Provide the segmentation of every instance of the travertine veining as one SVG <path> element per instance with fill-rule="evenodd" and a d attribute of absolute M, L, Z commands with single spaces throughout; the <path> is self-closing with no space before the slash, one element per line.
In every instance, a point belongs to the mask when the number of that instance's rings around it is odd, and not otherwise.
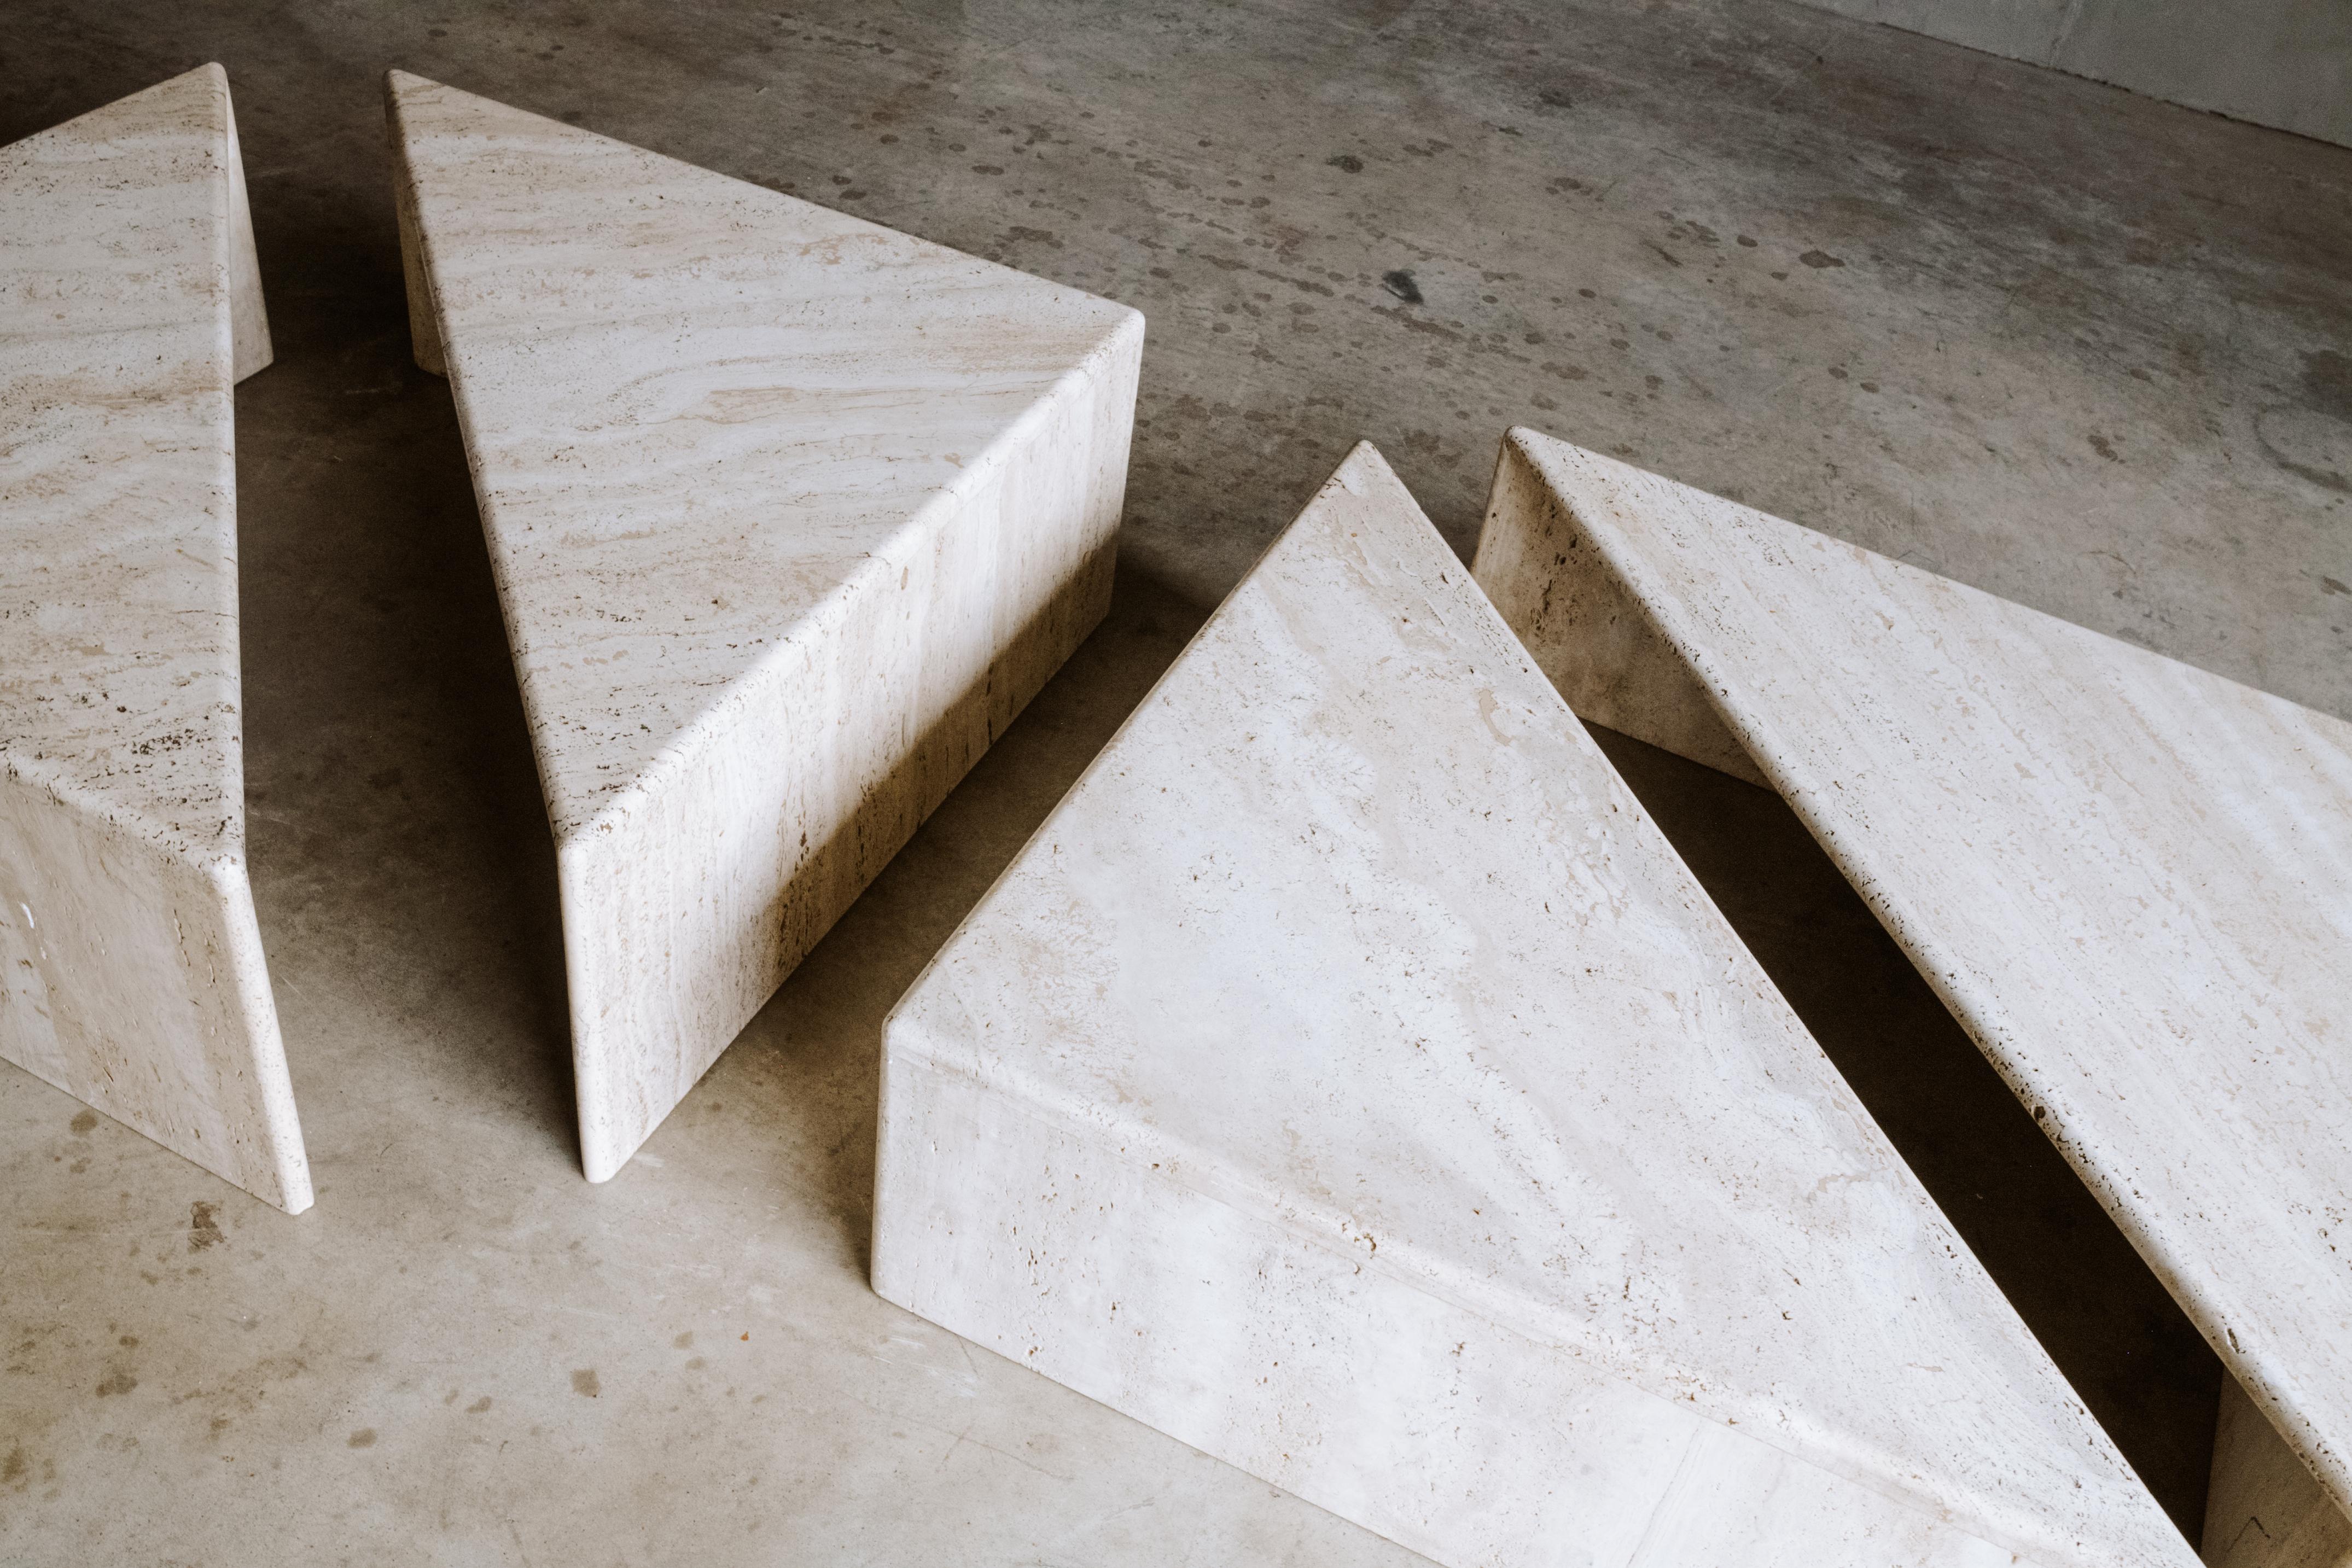
<path fill-rule="evenodd" d="M 1696 758 L 1762 778 L 1790 800 L 2340 1507 L 2352 1501 L 2352 725 L 1537 434 L 1516 430 L 1506 443 L 1475 573 L 1549 674 L 1586 716 Z"/>
<path fill-rule="evenodd" d="M 419 362 L 450 374 L 559 852 L 584 1163 L 592 1180 L 611 1176 L 1105 611 L 1127 460 L 1142 319 L 1123 307 L 397 71 L 387 85 Z"/>
<path fill-rule="evenodd" d="M 2189 1552 L 1610 767 L 1376 454 L 1360 446 L 1190 647 L 895 1010 L 887 1027 L 873 1272 L 885 1297 L 1446 1563 L 1669 1564 L 2187 1563 Z"/>
<path fill-rule="evenodd" d="M 0 151 L 0 1054 L 263 1198 L 297 1213 L 310 1203 L 310 1186 L 245 869 L 232 385 L 271 358 L 226 78 L 211 64 Z"/>

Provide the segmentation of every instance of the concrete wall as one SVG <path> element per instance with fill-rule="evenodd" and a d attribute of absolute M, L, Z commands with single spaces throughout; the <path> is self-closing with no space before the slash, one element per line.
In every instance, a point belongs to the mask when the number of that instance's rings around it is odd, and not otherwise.
<path fill-rule="evenodd" d="M 1805 0 L 1815 6 L 2076 74 L 2179 103 L 2345 145 L 2352 145 L 2352 0 Z"/>

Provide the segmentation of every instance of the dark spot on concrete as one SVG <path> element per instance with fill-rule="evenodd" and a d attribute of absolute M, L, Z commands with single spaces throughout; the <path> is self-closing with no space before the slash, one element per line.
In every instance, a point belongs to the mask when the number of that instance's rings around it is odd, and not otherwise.
<path fill-rule="evenodd" d="M 121 1335 L 118 1342 L 120 1345 L 128 1348 L 136 1348 L 141 1343 L 137 1337 L 132 1335 Z"/>
<path fill-rule="evenodd" d="M 125 1371 L 118 1370 L 112 1373 L 97 1385 L 96 1392 L 99 1396 L 105 1396 L 127 1394 L 137 1387 L 137 1380 Z"/>
<path fill-rule="evenodd" d="M 1863 391 L 1875 393 L 1881 391 L 1879 383 L 1866 380 L 1858 383 Z"/>
<path fill-rule="evenodd" d="M 2352 359 L 2334 349 L 2305 352 L 2302 385 L 2305 404 L 2314 410 L 2352 423 Z"/>
<path fill-rule="evenodd" d="M 1828 372 L 1832 378 L 1840 381 L 1846 381 L 1849 377 L 1849 372 L 1842 367 L 1831 367 Z"/>
<path fill-rule="evenodd" d="M 493 1400 L 486 1396 L 467 1407 L 467 1413 L 476 1415 L 486 1413 L 492 1407 Z"/>
<path fill-rule="evenodd" d="M 1678 267 L 1683 264 L 1674 254 L 1654 242 L 1644 242 L 1648 247 L 1660 256 L 1671 265 Z"/>
<path fill-rule="evenodd" d="M 192 1204 L 188 1246 L 191 1252 L 205 1250 L 226 1240 L 226 1237 L 215 1222 L 216 1205 L 209 1202 L 199 1201 Z"/>
<path fill-rule="evenodd" d="M 687 1370 L 698 1370 L 703 1368 L 707 1364 L 705 1358 L 696 1355 L 684 1364 Z"/>
<path fill-rule="evenodd" d="M 1408 304 L 1416 305 L 1423 303 L 1423 297 L 1412 272 L 1406 269 L 1398 269 L 1384 273 L 1381 281 L 1386 291 Z"/>
<path fill-rule="evenodd" d="M 68 1129 L 74 1134 L 86 1136 L 98 1125 L 98 1117 L 94 1112 L 85 1109 L 75 1115 L 68 1124 Z"/>
<path fill-rule="evenodd" d="M 2089 436 L 2089 444 L 2097 454 L 2109 461 L 2120 463 L 2122 459 L 2116 452 L 2109 439 L 2097 433 L 2092 433 Z"/>
<path fill-rule="evenodd" d="M 1563 110 L 1574 108 L 1572 97 L 1566 91 L 1556 89 L 1549 89 L 1539 92 L 1538 101 L 1546 108 Z"/>
<path fill-rule="evenodd" d="M 1332 157 L 1326 161 L 1328 166 L 1333 167 L 1350 173 L 1360 173 L 1365 166 L 1360 158 L 1352 154 L 1342 153 Z"/>
<path fill-rule="evenodd" d="M 1801 254 L 1798 259 L 1804 266 L 1816 269 L 1843 267 L 1846 264 L 1842 258 L 1815 248 Z"/>
<path fill-rule="evenodd" d="M 2260 446 L 2275 465 L 2320 487 L 2340 495 L 2352 495 L 2352 420 L 2338 418 L 2325 408 L 2284 403 L 2257 412 L 2254 426 Z"/>
<path fill-rule="evenodd" d="M 1737 235 L 1736 243 L 1742 247 L 1756 248 L 1759 243 L 1751 237 L 1744 235 Z"/>
<path fill-rule="evenodd" d="M 2329 594 L 2352 596 L 2352 588 L 2330 577 L 2322 576 L 2323 593 Z"/>
<path fill-rule="evenodd" d="M 971 172 L 985 175 L 1002 175 L 1004 172 L 1003 167 L 991 164 L 976 164 L 971 166 Z"/>
<path fill-rule="evenodd" d="M 673 1342 L 673 1347 L 681 1350 L 690 1348 L 695 1337 L 690 1330 L 677 1334 Z"/>
<path fill-rule="evenodd" d="M 347 1440 L 347 1447 L 357 1449 L 373 1447 L 377 1440 L 377 1434 L 374 1428 L 362 1428 L 352 1431 Z"/>
<path fill-rule="evenodd" d="M 601 1393 L 601 1385 L 597 1372 L 592 1368 L 574 1370 L 570 1376 L 574 1394 L 589 1397 L 598 1397 Z"/>
<path fill-rule="evenodd" d="M 19 1445 L 13 1448 L 4 1460 L 0 1460 L 0 1484 L 15 1483 L 23 1479 L 28 1472 L 29 1466 L 23 1448 Z"/>

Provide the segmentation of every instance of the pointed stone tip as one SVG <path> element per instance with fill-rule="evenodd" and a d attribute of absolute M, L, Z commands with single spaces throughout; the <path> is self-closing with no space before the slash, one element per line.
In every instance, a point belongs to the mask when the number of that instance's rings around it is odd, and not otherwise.
<path fill-rule="evenodd" d="M 1426 522 L 1426 518 L 1417 501 L 1376 445 L 1368 439 L 1360 439 L 1335 470 L 1327 485 L 1360 497 L 1376 497 L 1392 505 L 1400 502 L 1416 517 Z"/>
<path fill-rule="evenodd" d="M 386 69 L 384 79 L 387 99 L 395 100 L 403 96 L 421 89 L 437 88 L 440 84 L 414 73 L 396 68 Z"/>
<path fill-rule="evenodd" d="M 1148 319 L 1140 309 L 1112 300 L 1118 313 L 1110 336 L 1131 334 L 1139 340 L 1148 334 Z"/>

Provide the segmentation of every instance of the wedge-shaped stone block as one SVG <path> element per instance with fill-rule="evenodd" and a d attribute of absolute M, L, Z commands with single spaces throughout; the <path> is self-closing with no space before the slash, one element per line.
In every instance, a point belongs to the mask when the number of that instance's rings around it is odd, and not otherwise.
<path fill-rule="evenodd" d="M 1611 768 L 1376 454 L 1360 446 L 1183 654 L 894 1011 L 886 1030 L 873 1280 L 887 1299 L 1447 1564 L 1887 1564 L 2190 1563 L 2189 1552 Z"/>
<path fill-rule="evenodd" d="M 1142 319 L 1131 309 L 396 71 L 388 90 L 418 360 L 450 375 L 558 848 L 584 1166 L 591 1180 L 611 1176 L 1106 611 L 1129 441 Z"/>
<path fill-rule="evenodd" d="M 210 64 L 0 151 L 0 1055 L 267 1201 L 298 1213 L 311 1202 L 310 1185 L 247 879 L 244 841 L 232 384 L 271 359 L 227 82 Z"/>
<path fill-rule="evenodd" d="M 1761 781 L 1787 798 L 2340 1508 L 2352 1500 L 2352 725 L 1529 431 L 1507 439 L 1475 574 L 1576 710 L 1599 723 Z M 2218 1455 L 2217 1499 L 2231 1492 L 2231 1453 L 2256 1454 L 2260 1432 Z"/>

